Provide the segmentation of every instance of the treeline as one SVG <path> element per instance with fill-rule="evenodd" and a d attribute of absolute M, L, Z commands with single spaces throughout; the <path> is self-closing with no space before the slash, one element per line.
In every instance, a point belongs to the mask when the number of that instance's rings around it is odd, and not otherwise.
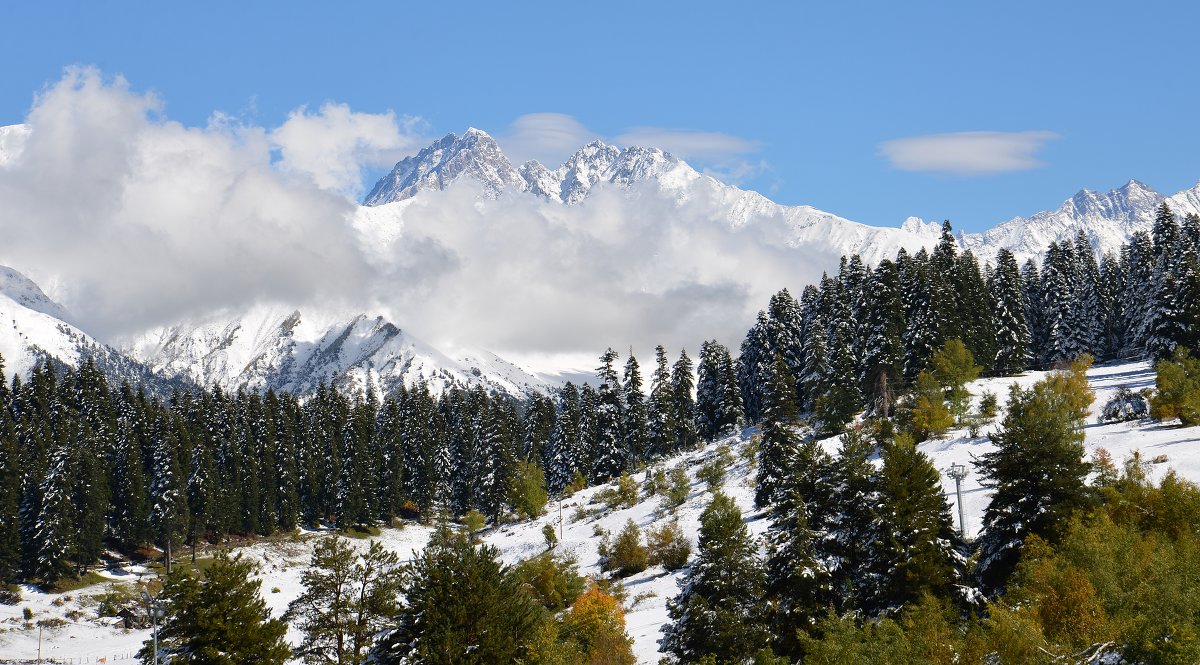
<path fill-rule="evenodd" d="M 775 357 L 780 356 L 789 369 L 801 409 L 814 414 L 826 431 L 837 432 L 860 411 L 889 417 L 897 397 L 927 366 L 932 353 L 950 339 L 960 339 L 987 374 L 1006 375 L 1070 360 L 1087 353 L 1098 360 L 1129 357 L 1168 357 L 1176 346 L 1200 347 L 1200 217 L 1189 215 L 1180 223 L 1165 203 L 1158 209 L 1151 233 L 1139 232 L 1117 253 L 1099 258 L 1082 231 L 1074 240 L 1051 244 L 1040 267 L 1032 258 L 1021 268 L 1010 251 L 1000 249 L 995 265 L 982 266 L 972 252 L 959 252 L 948 221 L 944 224 L 942 239 L 932 252 L 900 253 L 870 268 L 857 256 L 843 257 L 839 273 L 804 288 L 798 301 L 786 289 L 774 295 L 744 339 L 737 364 L 738 383 L 747 421 L 757 422 L 762 415 L 765 382 Z"/>

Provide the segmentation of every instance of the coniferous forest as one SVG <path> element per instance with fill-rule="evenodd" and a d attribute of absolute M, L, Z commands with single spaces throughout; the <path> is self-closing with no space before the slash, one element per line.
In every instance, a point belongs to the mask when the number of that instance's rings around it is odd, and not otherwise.
<path fill-rule="evenodd" d="M 1090 362 L 1149 357 L 1197 381 L 1187 349 L 1200 348 L 1200 217 L 1178 220 L 1164 204 L 1150 233 L 1136 233 L 1119 254 L 1097 257 L 1085 235 L 1048 247 L 1043 261 L 1021 264 L 1005 249 L 988 265 L 959 250 L 948 222 L 937 247 L 867 266 L 858 256 L 843 257 L 839 271 L 798 292 L 778 291 L 747 333 L 736 358 L 717 340 L 702 343 L 696 361 L 658 346 L 652 366 L 605 351 L 594 382 L 521 401 L 476 387 L 435 393 L 420 383 L 388 395 L 348 394 L 324 385 L 309 395 L 195 389 L 156 395 L 135 384 L 112 385 L 91 361 L 75 369 L 44 362 L 28 378 L 0 376 L 0 579 L 52 586 L 86 572 L 110 556 L 163 557 L 168 566 L 205 548 L 307 527 L 366 531 L 399 518 L 445 523 L 473 513 L 494 524 L 540 513 L 547 498 L 631 474 L 651 462 L 755 426 L 756 506 L 771 523 L 764 542 L 751 538 L 736 504 L 718 492 L 701 519 L 698 549 L 687 561 L 684 586 L 672 603 L 662 648 L 680 662 L 1086 662 L 1119 653 L 1129 662 L 1182 663 L 1200 660 L 1200 491 L 1173 476 L 1152 484 L 1139 462 L 1085 459 L 1080 428 L 1092 402 L 1084 374 Z M 621 637 L 591 631 L 579 603 L 610 620 L 618 610 L 608 592 L 550 566 L 574 604 L 532 597 L 488 547 L 442 529 L 424 555 L 384 586 L 353 648 L 300 653 L 309 662 L 361 662 L 371 650 L 381 662 L 597 662 Z M 1032 387 L 1012 389 L 991 450 L 974 463 L 994 493 L 978 538 L 966 543 L 955 529 L 938 471 L 915 444 L 975 419 L 964 385 L 978 376 L 1012 376 L 1031 368 L 1057 370 Z M 448 656 L 445 626 L 467 621 L 446 608 L 469 600 L 471 617 L 496 617 L 504 626 L 473 626 L 474 635 L 505 634 L 468 656 Z M 184 606 L 204 590 L 180 577 L 163 592 Z M 1176 405 L 1155 405 L 1188 423 L 1187 390 Z M 245 578 L 240 562 L 224 558 L 215 569 Z M 347 567 L 357 560 L 335 548 L 322 555 Z M 837 455 L 827 453 L 818 440 L 841 435 Z M 182 644 L 188 635 L 180 622 L 166 644 Z M 400 568 L 377 552 L 373 569 Z M 542 610 L 559 614 L 551 629 L 540 619 Z"/>

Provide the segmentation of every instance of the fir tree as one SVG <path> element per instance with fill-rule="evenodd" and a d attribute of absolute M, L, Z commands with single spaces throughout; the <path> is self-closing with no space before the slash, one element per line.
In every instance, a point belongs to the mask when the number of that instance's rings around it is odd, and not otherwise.
<path fill-rule="evenodd" d="M 895 399 L 893 395 L 901 384 L 903 376 L 903 359 L 904 307 L 901 293 L 899 272 L 894 262 L 883 260 L 873 273 L 866 288 L 867 302 L 865 316 L 862 385 L 867 396 L 870 411 L 880 417 L 886 418 L 890 416 Z"/>
<path fill-rule="evenodd" d="M 755 324 L 751 327 L 742 343 L 737 364 L 737 378 L 740 392 L 745 409 L 747 421 L 755 424 L 761 419 L 766 399 L 762 392 L 763 387 L 767 381 L 767 376 L 770 372 L 774 353 L 771 347 L 768 330 L 770 325 L 765 312 L 760 311 Z"/>
<path fill-rule="evenodd" d="M 672 623 L 665 628 L 661 644 L 664 650 L 684 662 L 697 662 L 707 657 L 719 662 L 747 662 L 768 643 L 769 635 L 767 611 L 762 599 L 765 588 L 765 575 L 754 543 L 733 500 L 718 491 L 702 514 L 697 557 L 681 582 L 680 594 L 668 603 L 668 614 Z"/>
<path fill-rule="evenodd" d="M 566 487 L 570 485 L 576 472 L 580 470 L 581 463 L 577 450 L 580 438 L 580 400 L 578 391 L 573 383 L 569 382 L 560 391 L 560 408 L 543 463 L 546 470 L 547 488 L 551 495 L 560 496 Z"/>
<path fill-rule="evenodd" d="M 621 427 L 624 417 L 623 411 L 622 388 L 613 364 L 617 357 L 617 353 L 610 348 L 601 357 L 601 366 L 596 372 L 600 383 L 596 402 L 592 479 L 596 482 L 602 482 L 618 476 L 626 467 L 627 462 L 626 458 L 623 433 Z"/>
<path fill-rule="evenodd" d="M 830 482 L 829 513 L 825 525 L 825 534 L 817 549 L 830 573 L 830 580 L 835 600 L 845 609 L 862 608 L 864 596 L 868 589 L 875 527 L 874 507 L 878 502 L 874 468 L 869 459 L 874 450 L 874 444 L 860 429 L 853 429 L 842 435 L 839 450 L 830 467 Z"/>
<path fill-rule="evenodd" d="M 165 425 L 160 421 L 155 428 L 157 434 L 152 454 L 152 468 L 150 494 L 151 510 L 150 518 L 157 535 L 157 541 L 163 545 L 167 572 L 172 570 L 172 546 L 185 527 L 186 504 L 182 489 L 178 460 L 173 437 L 168 436 Z"/>

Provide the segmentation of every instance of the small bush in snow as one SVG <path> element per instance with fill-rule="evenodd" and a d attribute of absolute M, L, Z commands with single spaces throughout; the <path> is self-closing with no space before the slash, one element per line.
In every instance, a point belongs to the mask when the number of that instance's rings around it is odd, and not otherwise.
<path fill-rule="evenodd" d="M 1146 397 L 1138 393 L 1133 392 L 1126 387 L 1122 387 L 1104 406 L 1099 420 L 1104 423 L 1113 423 L 1139 420 L 1148 417 L 1150 413 L 1150 408 Z"/>
<path fill-rule="evenodd" d="M 651 565 L 661 564 L 667 571 L 673 571 L 685 567 L 692 550 L 690 541 L 684 534 L 677 520 L 672 520 L 656 529 L 652 529 L 647 532 L 647 540 Z"/>
<path fill-rule="evenodd" d="M 615 572 L 618 577 L 625 577 L 645 570 L 649 564 L 649 552 L 642 542 L 641 531 L 633 521 L 629 520 L 616 539 L 607 549 L 607 556 L 602 563 L 602 570 Z"/>
<path fill-rule="evenodd" d="M 663 495 L 663 502 L 666 509 L 672 511 L 685 503 L 690 492 L 690 485 L 686 469 L 682 464 L 672 468 L 669 474 L 669 479 L 668 486 Z"/>

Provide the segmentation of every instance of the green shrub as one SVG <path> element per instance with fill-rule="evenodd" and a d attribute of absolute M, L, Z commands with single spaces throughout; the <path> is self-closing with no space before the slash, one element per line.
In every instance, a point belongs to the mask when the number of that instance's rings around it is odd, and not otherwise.
<path fill-rule="evenodd" d="M 668 485 L 663 495 L 663 505 L 668 510 L 673 511 L 686 502 L 690 492 L 690 484 L 685 466 L 681 464 L 671 468 Z"/>
<path fill-rule="evenodd" d="M 551 611 L 556 611 L 569 607 L 585 589 L 586 581 L 579 573 L 575 561 L 568 557 L 557 557 L 549 553 L 545 553 L 522 562 L 516 566 L 515 573 L 536 600 Z"/>
<path fill-rule="evenodd" d="M 1157 373 L 1156 380 L 1157 392 L 1151 401 L 1151 413 L 1154 418 L 1161 420 L 1179 419 L 1182 425 L 1189 426 L 1200 423 L 1200 359 L 1193 358 L 1185 348 L 1177 347 L 1171 360 L 1160 360 L 1156 366 Z"/>
<path fill-rule="evenodd" d="M 657 529 L 650 529 L 647 533 L 647 542 L 649 554 L 649 564 L 654 565 L 662 565 L 667 571 L 673 571 L 686 566 L 692 549 L 690 541 L 685 535 L 679 525 L 678 520 L 671 520 Z"/>
<path fill-rule="evenodd" d="M 520 518 L 530 519 L 535 518 L 543 514 L 548 500 L 548 494 L 546 489 L 544 472 L 540 466 L 534 463 L 525 461 L 519 461 L 509 491 L 509 501 Z"/>
<path fill-rule="evenodd" d="M 618 577 L 625 577 L 645 570 L 649 564 L 649 554 L 647 548 L 642 543 L 641 531 L 633 521 L 629 520 L 608 549 L 607 555 L 603 561 L 602 568 L 606 571 L 614 572 Z"/>

